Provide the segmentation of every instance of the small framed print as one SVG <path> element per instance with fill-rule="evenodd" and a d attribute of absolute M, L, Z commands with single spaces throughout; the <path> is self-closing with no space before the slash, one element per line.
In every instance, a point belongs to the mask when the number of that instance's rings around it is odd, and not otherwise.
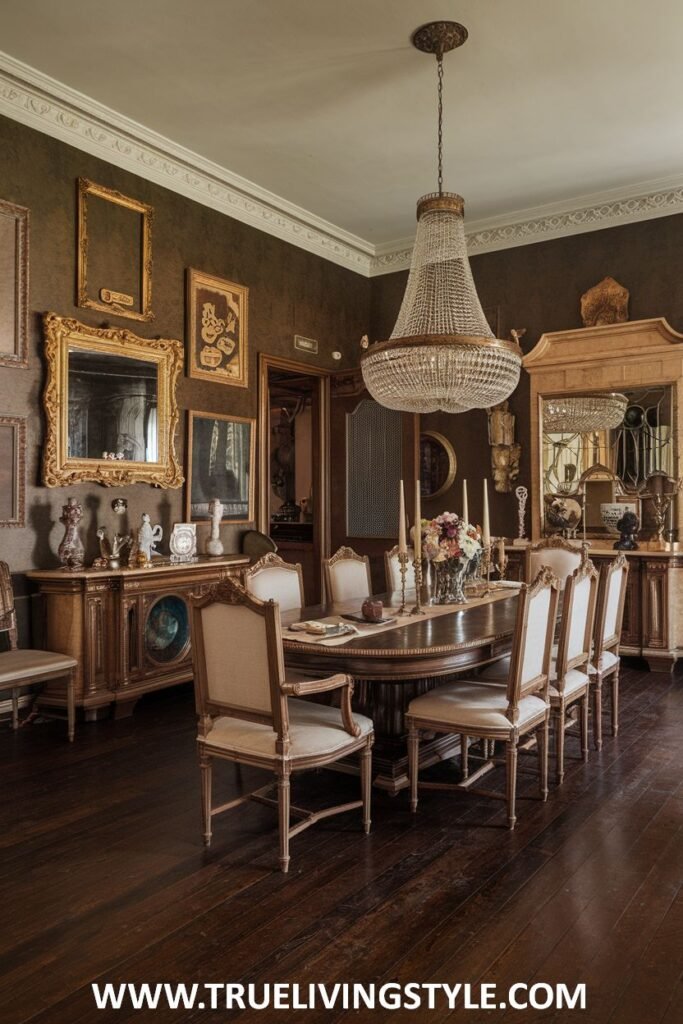
<path fill-rule="evenodd" d="M 78 181 L 78 227 L 77 304 L 83 308 L 89 308 L 127 318 L 145 322 L 154 320 L 152 308 L 152 234 L 153 206 L 81 177 Z"/>
<path fill-rule="evenodd" d="M 28 327 L 28 229 L 29 211 L 25 208 L 0 200 L 0 366 L 26 368 L 28 364 L 27 351 Z"/>
<path fill-rule="evenodd" d="M 210 502 L 218 497 L 223 506 L 222 523 L 246 524 L 254 521 L 255 420 L 237 417 L 190 411 L 188 431 L 188 458 L 186 496 L 186 519 L 190 522 L 210 520 Z"/>
<path fill-rule="evenodd" d="M 204 273 L 190 268 L 187 273 L 187 321 L 189 376 L 240 387 L 248 387 L 248 288 Z"/>
<path fill-rule="evenodd" d="M 0 527 L 25 527 L 26 430 L 26 418 L 0 416 Z"/>

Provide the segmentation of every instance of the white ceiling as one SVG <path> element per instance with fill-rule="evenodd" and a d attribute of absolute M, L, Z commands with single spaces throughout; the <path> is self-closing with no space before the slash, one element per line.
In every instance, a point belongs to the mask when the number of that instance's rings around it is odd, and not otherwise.
<path fill-rule="evenodd" d="M 121 0 L 107 4 L 85 0 L 3 0 L 0 46 L 8 54 L 106 106 L 375 247 L 388 247 L 413 235 L 415 199 L 435 186 L 435 61 L 410 46 L 410 34 L 419 24 L 442 16 L 462 21 L 470 31 L 469 42 L 446 58 L 445 187 L 465 195 L 468 222 L 509 220 L 547 204 L 579 206 L 583 197 L 610 190 L 627 191 L 683 179 L 683 3 L 679 0 L 378 0 Z"/>

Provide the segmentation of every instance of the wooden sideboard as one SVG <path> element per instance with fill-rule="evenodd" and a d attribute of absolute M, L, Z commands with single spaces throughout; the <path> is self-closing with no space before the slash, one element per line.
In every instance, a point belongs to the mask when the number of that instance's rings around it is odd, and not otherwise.
<path fill-rule="evenodd" d="M 95 719 L 99 710 L 113 706 L 117 718 L 131 713 L 136 701 L 145 693 L 191 680 L 192 672 L 188 595 L 229 576 L 240 576 L 249 559 L 240 554 L 219 558 L 201 557 L 197 562 L 175 563 L 161 559 L 148 569 L 90 570 L 75 571 L 53 570 L 29 572 L 28 576 L 37 582 L 46 607 L 46 630 L 45 645 L 48 649 L 73 656 L 79 662 L 75 683 L 76 705 L 85 708 L 86 719 Z M 58 681 L 46 685 L 38 700 L 42 705 L 66 707 L 66 694 Z"/>
<path fill-rule="evenodd" d="M 629 571 L 620 651 L 623 655 L 644 657 L 651 671 L 672 671 L 678 659 L 683 657 L 683 550 L 650 550 L 644 546 L 636 552 L 625 552 L 629 563 Z M 523 580 L 525 572 L 525 547 L 510 546 L 506 548 L 509 558 L 507 578 Z M 589 546 L 589 555 L 597 568 L 614 558 L 617 552 L 612 548 L 594 541 Z"/>

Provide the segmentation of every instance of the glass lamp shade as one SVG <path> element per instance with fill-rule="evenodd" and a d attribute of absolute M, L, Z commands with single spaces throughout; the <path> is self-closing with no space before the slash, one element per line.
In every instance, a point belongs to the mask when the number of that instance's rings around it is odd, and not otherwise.
<path fill-rule="evenodd" d="M 488 324 L 477 295 L 467 255 L 464 227 L 462 198 L 452 193 L 424 196 L 418 203 L 418 225 L 408 281 L 398 318 L 390 339 L 371 346 L 362 357 L 361 366 L 365 384 L 372 397 L 382 405 L 405 412 L 424 413 L 440 410 L 453 413 L 493 406 L 508 397 L 518 383 L 521 365 L 521 352 L 517 344 L 495 338 Z"/>
<path fill-rule="evenodd" d="M 564 396 L 543 400 L 543 430 L 547 433 L 585 433 L 600 430 L 616 429 L 622 424 L 628 403 L 626 396 L 618 393 L 607 393 L 603 394 Z"/>

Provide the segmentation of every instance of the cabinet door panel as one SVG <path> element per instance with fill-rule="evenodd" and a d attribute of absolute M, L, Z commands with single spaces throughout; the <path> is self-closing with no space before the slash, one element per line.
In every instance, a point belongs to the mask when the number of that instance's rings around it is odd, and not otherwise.
<path fill-rule="evenodd" d="M 643 570 L 642 591 L 642 621 L 643 647 L 664 649 L 668 648 L 668 572 L 667 563 L 663 561 L 654 561 L 646 560 Z"/>

